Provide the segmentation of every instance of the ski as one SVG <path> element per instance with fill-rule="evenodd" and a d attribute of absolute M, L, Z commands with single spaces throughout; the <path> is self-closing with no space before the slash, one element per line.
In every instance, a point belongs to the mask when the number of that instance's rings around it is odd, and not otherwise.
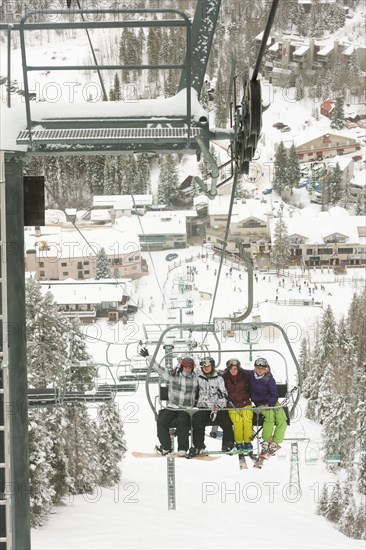
<path fill-rule="evenodd" d="M 267 452 L 259 454 L 256 461 L 255 460 L 254 467 L 257 468 L 261 469 L 264 463 L 266 459 L 267 461 L 271 456 L 272 458 L 281 447 L 279 445 L 278 447 L 274 453 Z"/>
<path fill-rule="evenodd" d="M 246 460 L 246 455 L 242 454 L 238 454 L 239 462 L 239 470 L 248 469 L 248 466 Z"/>
<path fill-rule="evenodd" d="M 187 458 L 184 456 L 180 456 L 173 452 L 166 455 L 162 455 L 159 453 L 153 453 L 155 452 L 149 453 L 133 451 L 131 454 L 136 458 Z M 204 461 L 213 461 L 218 459 L 221 457 L 216 457 L 204 455 L 198 455 L 191 458 Z"/>

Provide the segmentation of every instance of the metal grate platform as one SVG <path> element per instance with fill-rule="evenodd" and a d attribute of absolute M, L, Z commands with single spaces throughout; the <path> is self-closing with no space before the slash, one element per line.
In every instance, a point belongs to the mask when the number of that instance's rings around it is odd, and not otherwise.
<path fill-rule="evenodd" d="M 134 140 L 135 141 L 150 141 L 154 139 L 181 140 L 188 140 L 188 128 L 172 128 L 100 128 L 78 129 L 45 129 L 32 131 L 32 141 L 35 143 L 41 143 L 48 144 L 53 142 L 62 143 L 71 143 L 75 142 L 79 143 L 85 141 L 89 143 L 94 140 L 99 141 Z M 17 144 L 29 144 L 29 130 L 22 130 L 17 137 Z M 202 129 L 198 127 L 190 127 L 190 137 L 192 138 L 202 133 Z"/>

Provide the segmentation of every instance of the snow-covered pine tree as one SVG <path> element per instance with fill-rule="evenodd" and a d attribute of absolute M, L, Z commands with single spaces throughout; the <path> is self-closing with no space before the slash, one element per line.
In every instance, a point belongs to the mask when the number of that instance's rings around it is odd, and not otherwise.
<path fill-rule="evenodd" d="M 283 141 L 281 141 L 278 147 L 274 164 L 274 170 L 273 185 L 272 183 L 273 190 L 280 194 L 283 192 L 287 185 L 287 170 L 288 158 L 287 151 L 284 145 Z"/>
<path fill-rule="evenodd" d="M 178 173 L 175 161 L 173 155 L 169 154 L 164 156 L 159 177 L 158 192 L 158 201 L 163 204 L 172 205 L 178 196 L 179 194 L 179 188 L 178 190 L 179 182 Z"/>
<path fill-rule="evenodd" d="M 138 169 L 136 160 L 134 154 L 130 154 L 128 155 L 124 155 L 123 162 L 123 172 L 125 176 L 123 182 L 123 186 L 122 190 L 123 194 L 129 194 L 134 193 L 135 188 L 138 180 Z"/>
<path fill-rule="evenodd" d="M 95 381 L 97 374 L 97 368 L 92 364 L 91 357 L 87 350 L 85 338 L 79 319 L 74 319 L 70 321 L 69 344 L 69 358 L 65 375 L 65 386 L 68 391 L 79 391 L 83 392 L 92 390 L 95 386 Z M 86 362 L 88 366 L 80 366 L 80 362 Z"/>
<path fill-rule="evenodd" d="M 178 80 L 177 77 L 176 71 L 173 69 L 169 69 L 165 78 L 164 83 L 164 97 L 171 97 L 175 95 L 177 91 Z"/>
<path fill-rule="evenodd" d="M 148 64 L 158 64 L 160 60 L 162 41 L 162 31 L 160 27 L 149 27 L 147 42 Z M 156 17 L 154 14 L 154 20 Z"/>
<path fill-rule="evenodd" d="M 65 411 L 68 422 L 66 430 L 66 450 L 69 461 L 68 465 L 70 492 L 72 494 L 90 493 L 94 491 L 99 482 L 100 467 L 98 454 L 97 439 L 97 427 L 95 421 L 91 419 L 88 413 L 87 405 L 83 403 L 73 403 L 65 407 Z"/>
<path fill-rule="evenodd" d="M 354 538 L 354 521 L 356 513 L 356 507 L 354 498 L 352 498 L 348 505 L 340 510 L 340 513 L 338 519 L 332 521 L 337 521 L 339 530 L 348 537 Z"/>
<path fill-rule="evenodd" d="M 96 259 L 96 271 L 95 280 L 112 278 L 111 270 L 109 260 L 104 247 L 103 247 L 97 252 Z"/>
<path fill-rule="evenodd" d="M 33 279 L 28 279 L 26 283 L 26 309 L 27 313 L 26 320 L 27 345 L 28 383 L 31 388 L 43 388 L 53 385 L 60 387 L 64 378 L 64 368 L 67 358 L 68 339 L 62 317 L 58 312 L 52 294 L 48 291 L 44 296 L 41 291 L 41 285 Z"/>
<path fill-rule="evenodd" d="M 300 347 L 299 358 L 298 358 L 302 379 L 304 383 L 310 371 L 311 365 L 311 353 L 309 339 L 305 336 L 301 341 Z"/>
<path fill-rule="evenodd" d="M 366 192 L 361 192 L 357 197 L 356 205 L 355 210 L 355 214 L 358 216 L 366 216 Z"/>
<path fill-rule="evenodd" d="M 293 143 L 290 148 L 288 152 L 287 165 L 286 186 L 290 189 L 292 195 L 293 188 L 297 188 L 299 184 L 301 178 L 300 165 L 296 150 L 294 143 Z"/>
<path fill-rule="evenodd" d="M 54 495 L 52 500 L 53 504 L 57 505 L 61 503 L 64 497 L 68 495 L 70 491 L 69 462 L 66 445 L 68 421 L 63 407 L 56 407 L 52 409 L 48 409 L 44 421 L 48 434 L 52 442 L 51 451 L 52 453 L 49 462 L 52 467 L 52 472 L 47 476 L 52 487 Z"/>
<path fill-rule="evenodd" d="M 342 93 L 338 93 L 336 97 L 335 102 L 334 109 L 332 115 L 331 128 L 339 129 L 339 130 L 343 128 L 345 124 L 344 123 L 344 97 Z"/>
<path fill-rule="evenodd" d="M 339 480 L 338 479 L 331 492 L 328 497 L 328 504 L 327 511 L 325 515 L 326 518 L 333 522 L 338 522 L 341 516 L 342 510 L 342 498 L 343 496 Z"/>
<path fill-rule="evenodd" d="M 98 409 L 98 438 L 97 440 L 100 466 L 99 479 L 100 486 L 110 486 L 119 482 L 121 473 L 120 470 L 120 462 L 126 450 L 127 450 L 125 441 L 123 437 L 124 435 L 123 424 L 119 412 L 118 405 L 113 401 L 107 403 L 103 403 Z"/>
<path fill-rule="evenodd" d="M 351 54 L 347 68 L 347 74 L 346 78 L 351 96 L 356 97 L 356 98 L 360 96 L 362 88 L 360 80 L 361 69 L 355 48 L 352 54 Z"/>
<path fill-rule="evenodd" d="M 304 84 L 303 79 L 301 75 L 300 75 L 296 77 L 295 84 L 296 96 L 295 94 L 296 101 L 299 101 L 304 98 Z"/>
<path fill-rule="evenodd" d="M 334 81 L 332 73 L 330 69 L 329 68 L 326 72 L 322 82 L 322 98 L 324 101 L 328 99 L 333 99 Z"/>
<path fill-rule="evenodd" d="M 45 418 L 46 412 L 44 408 L 35 408 L 29 410 L 28 424 L 29 458 L 29 467 L 30 475 L 29 479 L 30 487 L 30 519 L 32 527 L 36 527 L 42 525 L 50 512 L 55 498 L 55 490 L 50 480 L 56 474 L 51 464 L 52 452 L 52 439 L 45 426 Z"/>
<path fill-rule="evenodd" d="M 147 194 L 150 187 L 150 173 L 151 175 L 150 169 L 149 160 L 146 154 L 138 155 L 136 163 L 137 169 L 137 178 L 136 183 L 134 187 L 134 194 Z"/>
<path fill-rule="evenodd" d="M 328 488 L 326 483 L 324 483 L 322 489 L 319 500 L 316 510 L 316 514 L 324 516 L 326 516 L 328 508 Z"/>
<path fill-rule="evenodd" d="M 104 189 L 103 185 L 104 181 L 104 170 L 105 156 L 101 155 L 94 155 L 87 158 L 86 180 L 88 183 L 89 188 L 92 195 L 100 195 L 104 194 Z"/>
<path fill-rule="evenodd" d="M 271 263 L 275 268 L 278 276 L 281 269 L 283 269 L 288 265 L 288 261 L 290 257 L 291 252 L 291 248 L 288 233 L 287 227 L 283 219 L 283 214 L 282 209 L 279 213 L 279 216 L 275 226 L 274 233 L 274 242 L 272 246 L 271 257 Z"/>
<path fill-rule="evenodd" d="M 324 365 L 333 362 L 335 354 L 335 350 L 337 343 L 336 323 L 333 312 L 330 306 L 328 305 L 321 318 L 319 325 L 315 334 L 315 339 L 312 356 L 311 367 L 309 374 L 304 385 L 304 393 L 308 400 L 306 410 L 306 416 L 313 420 L 318 420 L 318 410 L 319 402 L 318 398 L 320 382 L 324 373 Z"/>
<path fill-rule="evenodd" d="M 333 170 L 330 171 L 327 176 L 327 180 L 329 185 L 330 202 L 333 206 L 339 203 L 343 195 L 343 187 L 344 189 L 342 171 L 340 167 L 338 161 Z"/>
<path fill-rule="evenodd" d="M 227 97 L 227 88 L 226 84 L 224 80 L 223 74 L 220 69 L 218 74 L 215 88 L 214 99 L 215 121 L 216 127 L 226 128 L 227 123 L 226 108 L 228 98 Z"/>
<path fill-rule="evenodd" d="M 120 80 L 117 73 L 116 72 L 114 76 L 113 93 L 114 97 L 114 101 L 121 101 L 122 97 L 121 86 Z"/>

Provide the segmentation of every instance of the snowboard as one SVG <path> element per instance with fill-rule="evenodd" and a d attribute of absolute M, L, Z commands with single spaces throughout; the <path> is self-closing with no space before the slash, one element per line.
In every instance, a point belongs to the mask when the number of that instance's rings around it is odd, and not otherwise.
<path fill-rule="evenodd" d="M 133 451 L 131 454 L 136 458 L 170 458 L 168 457 L 177 458 L 187 458 L 184 456 L 182 457 L 177 455 L 177 453 L 171 453 L 167 455 L 162 455 L 158 453 L 151 452 L 151 453 Z M 209 461 L 213 461 L 218 459 L 221 457 L 217 457 L 205 455 L 198 455 L 192 458 L 194 460 Z"/>

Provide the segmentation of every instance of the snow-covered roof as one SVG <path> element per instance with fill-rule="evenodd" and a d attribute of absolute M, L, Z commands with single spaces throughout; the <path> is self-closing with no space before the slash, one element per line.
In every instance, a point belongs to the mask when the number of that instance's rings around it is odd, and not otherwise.
<path fill-rule="evenodd" d="M 263 31 L 259 33 L 255 38 L 256 41 L 262 41 L 264 33 L 264 31 Z M 271 37 L 269 36 L 267 40 L 267 44 L 266 44 L 267 46 L 271 44 Z"/>
<path fill-rule="evenodd" d="M 148 235 L 159 235 L 163 234 L 168 235 L 178 234 L 182 235 L 186 235 L 186 216 L 181 212 L 178 214 L 174 212 L 158 211 L 160 212 L 147 212 L 143 217 L 141 221 L 142 223 L 143 231 L 139 229 L 139 236 Z M 195 211 L 193 215 L 197 215 Z"/>
<path fill-rule="evenodd" d="M 337 155 L 331 158 L 327 159 L 324 160 L 324 161 L 326 165 L 334 166 L 335 167 L 337 163 L 342 171 L 343 171 L 353 162 L 351 156 Z"/>
<path fill-rule="evenodd" d="M 120 209 L 128 209 L 133 207 L 134 203 L 138 206 L 151 205 L 152 203 L 152 195 L 150 194 L 143 195 L 133 194 L 133 200 L 131 194 L 127 195 L 111 195 L 93 196 L 93 206 L 109 206 Z"/>
<path fill-rule="evenodd" d="M 247 199 L 244 201 L 236 201 L 233 206 L 232 215 L 232 222 L 235 223 L 252 218 L 255 218 L 263 221 L 267 221 L 267 215 L 269 208 L 267 204 L 255 199 Z M 227 215 L 229 207 L 230 196 L 226 195 L 220 195 L 208 203 L 208 213 L 210 216 Z"/>
<path fill-rule="evenodd" d="M 268 51 L 275 52 L 277 52 L 279 48 L 279 42 L 275 42 L 275 43 L 271 45 L 268 49 Z"/>
<path fill-rule="evenodd" d="M 302 45 L 293 52 L 293 55 L 300 56 L 304 55 L 309 49 L 309 45 Z"/>
<path fill-rule="evenodd" d="M 331 44 L 324 47 L 317 52 L 317 55 L 324 56 L 325 56 L 332 52 L 334 48 L 334 44 Z"/>
<path fill-rule="evenodd" d="M 53 294 L 55 301 L 58 305 L 91 304 L 98 304 L 104 302 L 122 302 L 123 296 L 130 293 L 128 291 L 131 279 L 111 279 L 80 281 L 76 281 L 72 279 L 68 279 L 64 281 L 52 281 L 45 283 L 40 282 L 43 295 L 50 291 Z"/>
<path fill-rule="evenodd" d="M 57 228 L 58 232 L 47 233 L 42 231 L 41 237 L 36 237 L 33 232 L 25 231 L 25 244 L 26 250 L 36 250 L 37 256 L 44 258 L 65 258 L 94 257 L 96 253 L 103 247 L 106 251 L 107 255 L 122 255 L 139 251 L 140 247 L 137 232 L 129 230 L 124 232 L 108 227 L 94 229 L 83 229 L 81 234 L 75 230 L 68 230 Z M 46 242 L 48 249 L 43 249 Z"/>
<path fill-rule="evenodd" d="M 362 166 L 360 169 L 355 169 L 353 176 L 350 182 L 353 186 L 360 188 L 365 188 L 366 186 L 366 174 L 365 170 Z"/>
<path fill-rule="evenodd" d="M 109 210 L 107 209 L 100 209 L 96 210 L 92 210 L 90 214 L 91 218 L 91 221 L 110 221 L 111 219 L 111 215 Z"/>
<path fill-rule="evenodd" d="M 366 103 L 361 103 L 363 104 L 351 105 L 347 106 L 347 104 L 344 108 L 344 117 L 347 118 L 354 118 L 358 115 L 359 116 L 364 116 L 366 113 Z"/>
<path fill-rule="evenodd" d="M 284 221 L 287 227 L 289 237 L 299 235 L 304 236 L 308 244 L 324 244 L 327 237 L 337 233 L 346 236 L 348 242 L 354 244 L 365 244 L 365 238 L 359 235 L 358 227 L 364 224 L 364 216 L 352 216 L 343 208 L 339 207 L 335 207 L 323 212 L 314 212 L 314 209 L 308 208 L 295 210 L 293 216 L 289 217 L 284 211 Z M 274 240 L 274 234 L 277 218 L 272 218 L 269 223 L 272 243 Z"/>
<path fill-rule="evenodd" d="M 351 56 L 353 53 L 355 49 L 355 46 L 353 45 L 348 46 L 345 50 L 342 51 L 343 56 L 344 55 Z"/>
<path fill-rule="evenodd" d="M 313 128 L 311 127 L 298 134 L 294 136 L 294 143 L 296 147 L 303 147 L 314 140 L 319 139 L 327 135 L 320 133 L 317 127 Z M 356 141 L 355 138 L 350 137 L 343 135 L 335 134 L 328 132 L 328 136 L 332 142 L 338 142 L 343 145 L 347 142 L 351 143 Z"/>

